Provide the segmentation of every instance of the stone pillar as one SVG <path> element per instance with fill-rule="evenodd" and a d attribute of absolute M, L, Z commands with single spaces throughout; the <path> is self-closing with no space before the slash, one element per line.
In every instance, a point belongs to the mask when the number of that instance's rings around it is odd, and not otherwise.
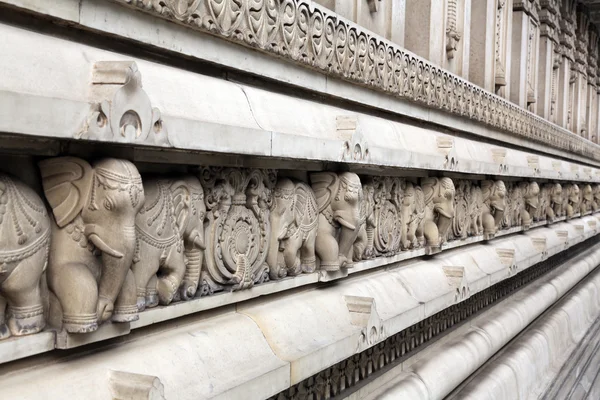
<path fill-rule="evenodd" d="M 531 111 L 535 111 L 535 104 L 537 101 L 537 85 L 540 29 L 539 28 L 539 12 L 540 8 L 538 0 L 515 0 L 513 4 L 512 25 L 512 46 L 511 69 L 511 77 L 509 82 L 510 100 L 521 107 L 527 108 Z"/>
<path fill-rule="evenodd" d="M 406 4 L 406 0 L 314 0 L 318 3 L 328 8 L 347 19 L 356 23 L 361 26 L 382 36 L 404 48 Z"/>
<path fill-rule="evenodd" d="M 504 97 L 507 95 L 506 86 L 510 71 L 506 68 L 510 61 L 510 55 L 511 43 L 509 39 L 512 25 L 510 14 L 512 10 L 512 0 L 471 0 L 471 6 L 470 31 L 469 80 L 474 83 L 488 90 Z"/>
<path fill-rule="evenodd" d="M 537 100 L 535 112 L 542 117 L 556 123 L 556 105 L 557 97 L 556 89 L 560 59 L 557 55 L 559 40 L 558 32 L 559 28 L 559 7 L 560 5 L 558 0 L 551 0 L 542 3 L 542 8 L 539 14 L 540 18 L 540 40 L 538 70 L 538 83 Z"/>
<path fill-rule="evenodd" d="M 588 78 L 587 71 L 589 35 L 588 31 L 589 27 L 589 16 L 587 10 L 580 5 L 577 8 L 576 21 L 575 50 L 575 62 L 573 65 L 573 71 L 575 74 L 575 90 L 573 106 L 573 116 L 572 131 L 577 134 L 587 138 L 589 135 L 587 120 Z"/>
<path fill-rule="evenodd" d="M 469 43 L 471 38 L 470 29 L 471 0 L 406 0 L 406 15 L 411 17 L 406 21 L 405 38 L 405 47 L 420 56 L 458 75 L 468 79 L 469 73 Z"/>
<path fill-rule="evenodd" d="M 557 124 L 567 129 L 572 130 L 572 119 L 575 79 L 575 75 L 571 72 L 574 61 L 575 43 L 575 24 L 576 0 L 562 0 L 560 10 L 560 21 L 559 19 L 560 31 L 559 35 L 560 41 L 560 52 L 562 59 L 559 69 L 558 87 L 557 94 Z"/>
<path fill-rule="evenodd" d="M 598 122 L 597 117 L 598 109 L 597 86 L 597 71 L 598 67 L 597 63 L 598 51 L 598 32 L 594 25 L 590 24 L 588 35 L 589 42 L 588 43 L 587 72 L 588 76 L 587 99 L 587 107 L 586 114 L 588 138 L 593 142 L 597 142 L 597 128 Z"/>

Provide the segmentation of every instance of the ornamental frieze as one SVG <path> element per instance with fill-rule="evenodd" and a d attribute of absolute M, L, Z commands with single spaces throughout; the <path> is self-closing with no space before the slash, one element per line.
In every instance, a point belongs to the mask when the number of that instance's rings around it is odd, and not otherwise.
<path fill-rule="evenodd" d="M 420 255 L 433 255 L 468 240 L 489 241 L 504 231 L 508 233 L 600 211 L 600 183 L 482 180 L 442 177 L 392 177 L 361 175 L 351 172 L 320 171 L 309 174 L 302 180 L 289 178 L 275 170 L 239 168 L 201 167 L 180 175 L 141 175 L 134 163 L 109 157 L 92 163 L 77 157 L 56 157 L 39 162 L 43 196 L 11 176 L 0 174 L 0 338 L 33 334 L 45 328 L 75 334 L 95 331 L 109 321 L 115 324 L 137 321 L 140 313 L 159 305 L 198 300 L 223 292 L 243 291 L 264 283 L 309 274 L 343 274 L 365 260 L 383 259 L 418 250 Z"/>
<path fill-rule="evenodd" d="M 497 129 L 594 159 L 600 160 L 600 149 L 587 145 L 584 139 L 525 110 L 496 95 L 486 91 L 350 22 L 321 6 L 304 0 L 205 0 L 201 1 L 111 0 L 173 21 L 177 23 L 291 60 L 322 72 L 408 100 L 480 122 Z M 566 48 L 575 50 L 575 10 L 567 6 L 573 17 L 561 20 L 561 42 Z M 153 114 L 155 123 L 161 120 L 158 114 Z M 107 115 L 103 107 L 97 113 Z M 154 129 L 162 130 L 160 121 Z"/>

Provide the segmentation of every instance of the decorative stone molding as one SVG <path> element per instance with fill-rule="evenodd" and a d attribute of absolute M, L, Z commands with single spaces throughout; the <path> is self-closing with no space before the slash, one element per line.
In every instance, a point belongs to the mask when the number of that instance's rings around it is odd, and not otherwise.
<path fill-rule="evenodd" d="M 113 400 L 165 400 L 164 390 L 164 386 L 158 377 L 119 371 L 110 370 L 109 373 L 109 386 L 111 395 Z"/>
<path fill-rule="evenodd" d="M 147 308 L 191 300 L 221 292 L 236 292 L 270 281 L 318 272 L 319 279 L 325 281 L 345 276 L 357 263 L 365 262 L 380 266 L 385 258 L 410 257 L 405 254 L 434 255 L 449 247 L 492 239 L 501 232 L 515 232 L 600 211 L 600 186 L 570 181 L 564 184 L 527 181 L 476 180 L 467 178 L 374 176 L 346 172 L 318 171 L 304 176 L 305 181 L 278 175 L 278 171 L 242 168 L 204 167 L 176 176 L 141 176 L 133 162 L 117 159 L 103 159 L 92 165 L 81 158 L 57 157 L 39 162 L 45 197 L 52 211 L 52 221 L 41 199 L 30 189 L 5 175 L 0 178 L 0 312 L 8 306 L 8 322 L 0 318 L 2 338 L 39 332 L 46 322 L 60 333 L 60 345 L 67 348 L 78 341 L 68 335 L 105 329 L 96 336 L 106 337 L 108 330 L 127 335 L 130 324 Z M 37 288 L 46 278 L 49 296 L 26 295 L 32 286 Z M 19 285 L 1 277 L 19 270 Z M 498 250 L 500 258 L 505 259 L 512 250 Z M 461 287 L 457 295 L 462 300 L 469 290 Z M 46 317 L 42 312 L 44 303 L 49 304 Z M 538 165 L 539 159 L 531 158 L 528 163 Z M 583 170 L 582 176 L 589 177 L 591 171 Z M 48 257 L 48 272 L 43 273 Z M 101 326 L 109 320 L 116 324 Z M 373 344 L 366 338 L 365 346 Z"/>
<path fill-rule="evenodd" d="M 119 142 L 153 144 L 159 145 L 168 144 L 167 131 L 162 121 L 160 111 L 152 106 L 149 98 L 142 88 L 141 75 L 135 62 L 121 61 L 101 61 L 94 64 L 92 75 L 92 88 L 93 96 L 100 98 L 98 103 L 94 105 L 89 117 L 77 138 L 85 138 L 95 140 L 109 140 Z M 106 100 L 107 94 L 111 95 L 110 100 Z"/>
<path fill-rule="evenodd" d="M 357 353 L 371 347 L 382 340 L 386 338 L 383 323 L 378 313 L 374 299 L 371 297 L 349 296 L 344 296 L 345 301 L 349 311 L 352 324 L 362 328 L 360 337 L 357 348 Z"/>
<path fill-rule="evenodd" d="M 251 7 L 245 1 L 229 0 L 185 3 L 175 12 L 174 2 L 161 2 L 141 0 L 112 0 L 206 32 L 279 56 L 284 57 L 331 75 L 389 93 L 396 96 L 481 122 L 489 126 L 506 131 L 521 137 L 580 154 L 595 160 L 600 160 L 600 148 L 591 145 L 585 140 L 507 101 L 472 84 L 341 18 L 325 8 L 313 3 L 301 0 L 288 0 L 281 2 L 261 1 Z M 561 30 L 573 32 L 563 38 L 574 37 L 574 20 L 563 20 L 572 24 Z M 574 48 L 574 41 L 561 38 L 561 43 L 566 40 L 569 49 Z M 501 10 L 506 0 L 499 0 L 498 6 Z"/>

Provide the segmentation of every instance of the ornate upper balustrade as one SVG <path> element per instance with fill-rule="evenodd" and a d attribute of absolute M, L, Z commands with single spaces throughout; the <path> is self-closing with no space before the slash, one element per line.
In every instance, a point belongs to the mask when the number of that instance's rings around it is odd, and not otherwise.
<path fill-rule="evenodd" d="M 526 139 L 585 156 L 594 160 L 600 160 L 600 147 L 583 138 L 524 109 L 497 95 L 487 91 L 460 77 L 351 22 L 322 6 L 304 0 L 263 0 L 250 2 L 237 0 L 211 0 L 186 2 L 182 1 L 114 0 L 118 2 L 198 30 L 212 34 L 289 60 L 333 76 L 378 90 L 399 98 L 405 99 L 476 121 Z"/>

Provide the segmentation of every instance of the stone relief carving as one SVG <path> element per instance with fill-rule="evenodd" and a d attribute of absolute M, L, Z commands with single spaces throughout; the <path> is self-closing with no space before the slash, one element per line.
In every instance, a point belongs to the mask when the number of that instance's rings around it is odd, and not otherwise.
<path fill-rule="evenodd" d="M 447 240 L 462 240 L 474 235 L 490 241 L 501 228 L 528 227 L 534 221 L 552 221 L 564 215 L 572 217 L 600 208 L 600 185 L 567 183 L 564 190 L 559 183 L 484 181 L 438 177 L 415 179 L 395 177 L 360 176 L 351 172 L 318 172 L 310 174 L 310 184 L 283 176 L 278 179 L 276 171 L 238 168 L 202 167 L 192 175 L 141 177 L 133 163 L 117 159 L 105 159 L 92 164 L 75 157 L 57 157 L 40 162 L 43 190 L 54 217 L 50 218 L 43 202 L 31 189 L 5 174 L 0 177 L 0 338 L 39 332 L 47 321 L 51 327 L 75 333 L 95 331 L 103 321 L 132 322 L 144 308 L 226 291 L 246 289 L 263 282 L 315 271 L 319 267 L 325 271 L 336 271 L 364 259 L 389 256 L 425 246 L 424 254 L 436 254 Z M 29 279 L 10 280 L 15 271 Z"/>
<path fill-rule="evenodd" d="M 455 189 L 453 181 L 449 178 L 426 178 L 422 179 L 421 184 L 423 191 L 425 203 L 425 216 L 423 224 L 423 234 L 425 238 L 426 249 L 429 254 L 433 254 L 441 251 L 441 245 L 447 240 L 448 232 L 454 216 L 454 201 Z"/>
<path fill-rule="evenodd" d="M 206 232 L 206 269 L 201 274 L 202 294 L 208 294 L 225 289 L 238 290 L 251 287 L 256 283 L 261 283 L 269 280 L 269 267 L 266 261 L 270 235 L 270 209 L 272 205 L 272 191 L 276 182 L 276 173 L 271 170 L 221 168 L 212 167 L 201 169 L 199 177 L 206 192 L 206 201 L 208 226 Z"/>
<path fill-rule="evenodd" d="M 153 307 L 160 303 L 166 305 L 177 298 L 189 299 L 194 297 L 198 287 L 204 249 L 204 230 L 203 223 L 206 213 L 203 190 L 197 178 L 192 176 L 185 176 L 180 179 L 145 179 L 144 186 L 146 201 L 136 218 L 136 246 L 132 269 L 135 277 L 137 289 L 137 304 L 140 311 L 147 307 Z"/>
<path fill-rule="evenodd" d="M 247 2 L 236 0 L 207 0 L 203 2 L 130 0 L 114 0 L 120 3 L 166 18 L 173 19 L 192 28 L 213 34 L 274 55 L 286 57 L 312 68 L 362 85 L 366 85 L 399 97 L 469 118 L 528 139 L 571 151 L 595 159 L 600 159 L 600 150 L 593 146 L 587 146 L 585 140 L 503 99 L 445 71 L 439 67 L 418 58 L 411 53 L 349 22 L 317 4 L 294 0 L 280 2 L 260 1 L 250 7 Z M 505 0 L 498 0 L 496 6 L 496 87 L 500 88 L 506 85 L 505 62 L 507 23 L 510 11 Z"/>
<path fill-rule="evenodd" d="M 457 49 L 461 36 L 458 31 L 457 22 L 457 0 L 448 0 L 447 4 L 446 41 L 446 47 L 447 57 L 449 60 L 454 58 L 454 53 Z"/>
<path fill-rule="evenodd" d="M 416 249 L 424 245 L 423 224 L 425 217 L 425 198 L 422 188 L 406 180 L 402 185 L 403 194 L 402 199 L 401 236 L 401 249 L 404 250 Z"/>
<path fill-rule="evenodd" d="M 501 225 L 507 205 L 506 203 L 507 191 L 506 187 L 503 181 L 498 180 L 496 181 L 487 180 L 481 182 L 482 200 L 483 204 L 482 217 L 482 224 L 484 239 L 489 240 L 493 238 L 496 234 Z"/>
<path fill-rule="evenodd" d="M 579 185 L 575 184 L 569 184 L 565 186 L 566 195 L 562 198 L 565 205 L 566 215 L 567 219 L 569 219 L 580 213 L 580 208 L 581 202 Z"/>
<path fill-rule="evenodd" d="M 303 272 L 310 273 L 316 270 L 315 244 L 317 235 L 318 219 L 318 209 L 314 193 L 306 183 L 293 181 L 287 178 L 283 178 L 278 181 L 273 191 L 273 206 L 270 212 L 270 240 L 267 260 L 270 270 L 270 279 L 277 279 L 297 275 Z"/>
<path fill-rule="evenodd" d="M 50 237 L 50 220 L 44 204 L 36 193 L 20 181 L 8 175 L 0 174 L 0 339 L 4 339 L 12 335 L 19 336 L 36 333 L 43 329 L 46 323 L 43 311 L 42 288 L 42 277 L 47 265 Z"/>
<path fill-rule="evenodd" d="M 135 281 L 131 268 L 136 245 L 135 218 L 144 203 L 144 191 L 140 174 L 134 164 L 128 161 L 110 158 L 97 161 L 92 167 L 87 161 L 72 157 L 59 157 L 40 161 L 40 168 L 44 193 L 53 213 L 54 222 L 47 276 L 50 293 L 50 321 L 58 327 L 62 326 L 68 332 L 90 332 L 96 330 L 99 324 L 110 319 L 115 322 L 128 322 L 138 318 L 137 311 Z"/>
<path fill-rule="evenodd" d="M 97 62 L 94 66 L 92 77 L 92 92 L 99 92 L 96 97 L 106 97 L 106 92 L 115 91 L 109 100 L 102 100 L 94 106 L 90 115 L 80 135 L 89 139 L 104 140 L 132 143 L 138 142 L 146 144 L 163 145 L 168 145 L 167 132 L 158 109 L 152 107 L 151 102 L 146 92 L 142 89 L 141 74 L 135 62 L 108 61 L 110 62 Z"/>
<path fill-rule="evenodd" d="M 343 267 L 350 267 L 353 262 L 353 247 L 359 233 L 361 216 L 361 201 L 362 187 L 360 179 L 355 173 L 345 172 L 338 174 L 330 172 L 312 173 L 310 177 L 317 201 L 319 213 L 318 234 L 319 239 L 316 245 L 316 251 L 321 261 L 320 268 L 326 271 L 336 271 Z"/>

